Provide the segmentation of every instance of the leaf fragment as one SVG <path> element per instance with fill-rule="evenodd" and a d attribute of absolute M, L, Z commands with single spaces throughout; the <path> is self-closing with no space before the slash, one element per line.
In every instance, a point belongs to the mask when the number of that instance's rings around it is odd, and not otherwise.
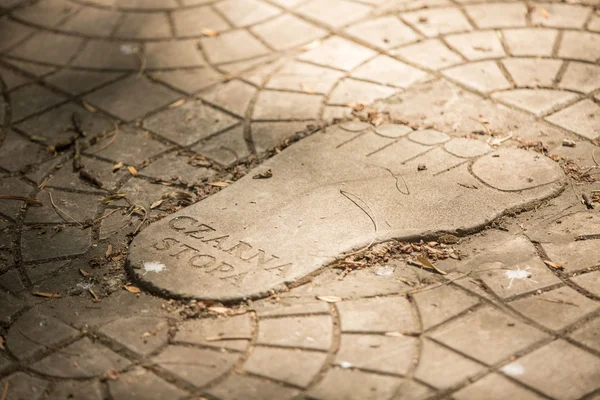
<path fill-rule="evenodd" d="M 124 163 L 122 162 L 118 162 L 117 164 L 113 165 L 112 170 L 113 174 L 114 173 L 120 169 L 124 166 Z"/>
<path fill-rule="evenodd" d="M 138 172 L 136 168 L 133 166 L 127 166 L 127 168 L 131 175 L 135 177 L 136 176 L 138 176 Z"/>
<path fill-rule="evenodd" d="M 199 31 L 205 36 L 213 37 L 218 36 L 218 32 L 214 30 L 207 28 L 203 28 Z"/>
<path fill-rule="evenodd" d="M 437 267 L 426 258 L 421 256 L 420 256 L 416 259 L 426 268 L 431 269 L 441 274 L 442 275 L 446 275 L 447 273 Z"/>
<path fill-rule="evenodd" d="M 109 258 L 112 253 L 113 249 L 113 248 L 112 244 L 108 244 L 105 254 L 105 257 L 108 258 Z"/>
<path fill-rule="evenodd" d="M 181 99 L 176 101 L 169 105 L 168 108 L 171 109 L 179 107 L 184 104 L 186 103 L 186 99 L 184 98 Z"/>
<path fill-rule="evenodd" d="M 208 307 L 208 310 L 214 312 L 218 314 L 228 314 L 230 311 L 230 309 L 225 307 L 217 306 Z"/>
<path fill-rule="evenodd" d="M 60 293 L 41 292 L 33 292 L 32 294 L 35 296 L 39 297 L 50 298 L 62 298 L 62 295 L 58 294 Z"/>
<path fill-rule="evenodd" d="M 92 288 L 88 288 L 88 290 L 92 297 L 95 303 L 96 302 L 100 302 L 100 300 L 96 293 L 94 292 Z"/>
<path fill-rule="evenodd" d="M 6 350 L 4 344 L 4 339 L 1 335 L 0 337 L 0 350 L 6 351 L 4 350 Z"/>
<path fill-rule="evenodd" d="M 316 296 L 317 299 L 328 303 L 335 303 L 343 300 L 342 299 L 342 298 L 335 296 Z"/>
<path fill-rule="evenodd" d="M 548 266 L 554 269 L 562 270 L 565 268 L 560 264 L 558 264 L 548 260 L 543 260 L 544 263 Z"/>
<path fill-rule="evenodd" d="M 228 187 L 230 184 L 226 182 L 211 182 L 206 184 L 217 187 Z"/>
<path fill-rule="evenodd" d="M 141 291 L 138 287 L 131 285 L 124 285 L 125 290 L 129 291 L 128 292 L 136 294 L 141 292 Z"/>
<path fill-rule="evenodd" d="M 82 269 L 79 269 L 80 274 L 84 277 L 89 277 L 90 274 L 88 274 L 90 273 Z"/>
<path fill-rule="evenodd" d="M 124 198 L 127 196 L 123 193 L 118 193 L 104 197 L 101 201 L 105 205 L 117 200 L 119 200 Z"/>
<path fill-rule="evenodd" d="M 82 102 L 83 107 L 88 111 L 93 113 L 97 112 L 97 109 L 92 106 L 84 100 Z"/>
<path fill-rule="evenodd" d="M 301 88 L 305 93 L 310 94 L 315 94 L 316 92 L 305 84 L 303 83 L 300 84 Z"/>

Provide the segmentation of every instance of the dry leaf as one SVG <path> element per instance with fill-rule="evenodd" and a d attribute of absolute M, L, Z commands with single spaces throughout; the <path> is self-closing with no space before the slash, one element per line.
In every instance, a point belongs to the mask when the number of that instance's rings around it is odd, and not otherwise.
<path fill-rule="evenodd" d="M 1 335 L 0 337 L 0 350 L 6 351 L 4 350 L 6 350 L 4 344 L 4 339 Z"/>
<path fill-rule="evenodd" d="M 321 42 L 320 40 L 316 40 L 314 41 L 309 43 L 299 48 L 300 51 L 307 51 L 313 49 L 317 47 L 321 44 Z"/>
<path fill-rule="evenodd" d="M 105 257 L 108 258 L 109 258 L 112 253 L 113 248 L 112 245 L 113 244 L 109 244 L 105 253 Z"/>
<path fill-rule="evenodd" d="M 229 183 L 225 182 L 211 182 L 207 184 L 212 186 L 219 187 L 226 187 L 230 185 Z"/>
<path fill-rule="evenodd" d="M 151 204 L 150 207 L 152 209 L 154 209 L 160 206 L 164 201 L 163 199 L 160 199 L 156 201 Z"/>
<path fill-rule="evenodd" d="M 120 169 L 124 166 L 124 163 L 123 162 L 119 162 L 112 167 L 112 172 L 114 173 Z"/>
<path fill-rule="evenodd" d="M 79 273 L 80 272 L 82 276 L 87 277 L 89 276 L 89 273 L 86 271 L 82 269 L 79 269 Z"/>
<path fill-rule="evenodd" d="M 215 306 L 208 307 L 208 310 L 219 314 L 226 314 L 230 312 L 230 309 L 229 309 L 225 307 L 216 306 Z"/>
<path fill-rule="evenodd" d="M 546 19 L 549 17 L 549 13 L 545 9 L 541 9 L 540 12 L 541 16 Z"/>
<path fill-rule="evenodd" d="M 132 176 L 134 176 L 134 177 L 138 175 L 138 172 L 136 168 L 132 166 L 128 166 L 127 168 Z"/>
<path fill-rule="evenodd" d="M 218 36 L 218 32 L 217 32 L 214 30 L 207 28 L 202 28 L 201 31 L 202 34 L 206 36 L 213 37 Z"/>
<path fill-rule="evenodd" d="M 183 98 L 177 101 L 176 101 L 168 106 L 169 109 L 171 109 L 179 107 L 184 104 L 185 104 L 186 101 L 187 100 Z"/>
<path fill-rule="evenodd" d="M 548 260 L 543 260 L 544 263 L 550 267 L 556 269 L 562 270 L 565 268 L 562 265 L 552 262 Z"/>
<path fill-rule="evenodd" d="M 319 300 L 329 303 L 334 303 L 338 302 L 342 300 L 340 297 L 334 296 L 317 296 L 316 298 Z"/>
<path fill-rule="evenodd" d="M 35 296 L 49 298 L 62 298 L 62 296 L 58 293 L 40 292 L 33 292 L 32 294 Z"/>
<path fill-rule="evenodd" d="M 128 292 L 137 294 L 138 293 L 142 292 L 141 291 L 138 287 L 130 285 L 125 285 L 124 287 Z"/>
<path fill-rule="evenodd" d="M 437 267 L 426 258 L 424 257 L 420 257 L 421 256 L 417 257 L 417 259 L 421 264 L 427 268 L 432 269 L 439 273 L 443 275 L 446 275 L 447 273 Z"/>
<path fill-rule="evenodd" d="M 99 298 L 94 291 L 90 288 L 88 290 L 89 292 L 92 296 L 94 300 L 94 302 L 99 302 L 100 300 Z"/>
<path fill-rule="evenodd" d="M 109 368 L 106 373 L 106 377 L 111 380 L 119 380 L 120 378 L 120 374 L 113 368 Z"/>
<path fill-rule="evenodd" d="M 94 113 L 98 110 L 85 101 L 82 101 L 82 104 L 84 108 L 88 111 Z"/>
<path fill-rule="evenodd" d="M 316 92 L 303 83 L 301 83 L 301 87 L 304 92 L 310 94 L 315 94 Z"/>

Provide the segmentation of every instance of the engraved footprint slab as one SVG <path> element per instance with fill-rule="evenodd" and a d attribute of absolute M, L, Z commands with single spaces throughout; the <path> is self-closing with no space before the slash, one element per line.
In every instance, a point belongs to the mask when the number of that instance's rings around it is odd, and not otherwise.
<path fill-rule="evenodd" d="M 557 164 L 543 155 L 519 149 L 492 150 L 484 143 L 469 139 L 452 139 L 443 133 L 431 130 L 414 131 L 402 125 L 386 125 L 374 128 L 367 124 L 352 122 L 328 128 L 288 148 L 221 192 L 167 217 L 143 230 L 131 244 L 128 265 L 130 272 L 145 286 L 166 295 L 228 301 L 264 296 L 308 276 L 343 253 L 380 241 L 396 238 L 408 239 L 444 232 L 464 233 L 476 230 L 509 210 L 518 209 L 559 193 L 564 186 L 565 176 Z M 255 175 L 268 169 L 274 171 L 271 179 L 251 179 Z"/>

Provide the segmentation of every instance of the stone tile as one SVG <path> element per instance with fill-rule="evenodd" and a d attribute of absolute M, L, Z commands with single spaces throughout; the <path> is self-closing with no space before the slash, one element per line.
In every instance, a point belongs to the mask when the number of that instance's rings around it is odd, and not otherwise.
<path fill-rule="evenodd" d="M 583 270 L 600 264 L 600 258 L 595 251 L 597 244 L 596 242 L 587 240 L 589 241 L 577 241 L 566 243 L 546 243 L 542 245 L 551 260 L 563 266 L 565 270 L 570 272 L 574 271 Z"/>
<path fill-rule="evenodd" d="M 0 66 L 0 75 L 5 84 L 8 91 L 10 91 L 16 87 L 29 83 L 32 81 L 28 78 L 11 69 Z"/>
<path fill-rule="evenodd" d="M 562 58 L 567 58 L 595 62 L 600 56 L 600 33 L 594 33 L 574 31 L 565 31 L 559 48 L 558 56 Z"/>
<path fill-rule="evenodd" d="M 600 15 L 596 14 L 594 14 L 591 18 L 588 24 L 587 28 L 589 31 L 600 32 Z"/>
<path fill-rule="evenodd" d="M 7 400 L 23 400 L 25 399 L 36 400 L 40 399 L 44 392 L 49 387 L 49 382 L 45 380 L 28 375 L 23 372 L 17 372 L 0 381 L 0 385 L 4 388 L 7 383 L 10 390 L 7 394 Z"/>
<path fill-rule="evenodd" d="M 597 351 L 600 351 L 600 317 L 586 323 L 575 331 L 569 335 L 573 339 L 582 344 L 588 347 Z"/>
<path fill-rule="evenodd" d="M 108 163 L 91 157 L 83 156 L 82 162 L 87 172 L 102 183 L 102 188 L 108 190 L 113 190 L 121 179 L 126 175 L 131 175 L 124 167 L 113 173 L 113 163 Z M 51 188 L 59 188 L 76 190 L 90 192 L 99 193 L 100 191 L 97 187 L 81 179 L 78 172 L 74 172 L 70 163 L 65 164 L 59 171 L 52 174 L 52 179 L 47 183 L 46 187 Z"/>
<path fill-rule="evenodd" d="M 167 146 L 153 139 L 147 131 L 131 126 L 123 126 L 119 128 L 116 138 L 109 136 L 102 139 L 96 144 L 84 152 L 87 154 L 103 158 L 116 163 L 121 161 L 127 165 L 139 165 L 144 161 L 151 158 L 164 151 L 167 150 Z M 106 146 L 108 141 L 112 141 L 111 146 Z"/>
<path fill-rule="evenodd" d="M 225 348 L 233 350 L 244 351 L 247 347 L 252 335 L 253 325 L 251 320 L 247 314 L 225 318 L 211 319 L 208 318 L 196 320 L 190 320 L 181 324 L 174 340 L 178 342 L 188 343 L 214 347 Z M 212 340 L 221 336 L 226 337 L 226 340 Z M 227 339 L 227 337 L 238 337 L 241 339 Z"/>
<path fill-rule="evenodd" d="M 558 34 L 558 30 L 548 29 L 512 29 L 503 30 L 503 36 L 511 55 L 518 56 L 533 56 L 540 57 L 552 55 L 553 47 Z"/>
<path fill-rule="evenodd" d="M 221 85 L 216 86 L 207 91 L 200 94 L 200 95 L 204 100 L 227 110 L 241 117 L 245 116 L 248 107 L 256 95 L 257 89 L 253 86 L 237 79 L 235 80 L 231 80 Z"/>
<path fill-rule="evenodd" d="M 295 303 L 290 303 L 283 299 L 281 301 L 273 304 L 273 303 L 266 302 L 261 304 L 254 303 L 253 306 L 255 311 L 260 318 L 280 316 L 306 315 L 309 314 L 329 314 L 329 307 L 327 303 L 320 301 L 314 301 Z"/>
<path fill-rule="evenodd" d="M 317 119 L 323 100 L 323 96 L 299 93 L 263 90 L 259 94 L 254 107 L 252 116 L 253 120 L 312 120 Z"/>
<path fill-rule="evenodd" d="M 420 80 L 424 80 L 429 75 L 418 69 L 405 64 L 388 56 L 380 55 L 362 65 L 352 72 L 351 76 L 383 84 L 405 88 Z"/>
<path fill-rule="evenodd" d="M 591 92 L 600 88 L 600 66 L 577 62 L 570 62 L 568 65 L 564 75 L 559 84 L 560 88 L 573 90 L 585 93 Z"/>
<path fill-rule="evenodd" d="M 197 142 L 238 123 L 236 119 L 203 103 L 199 100 L 193 100 L 187 102 L 181 106 L 158 113 L 149 118 L 144 121 L 144 127 L 145 127 L 176 143 L 181 146 L 187 146 Z M 221 92 L 218 91 L 211 95 L 206 96 L 217 103 L 225 103 L 228 96 L 224 98 L 217 97 Z M 231 93 L 235 91 L 232 86 Z M 229 95 L 229 89 L 225 92 Z"/>
<path fill-rule="evenodd" d="M 545 333 L 537 330 L 495 309 L 488 306 L 471 313 L 446 325 L 430 336 L 444 344 L 487 364 L 491 365 L 501 361 L 535 343 L 548 337 Z"/>
<path fill-rule="evenodd" d="M 75 55 L 77 50 L 83 43 L 83 39 L 67 35 L 49 32 L 42 32 L 33 36 L 10 52 L 10 55 L 27 60 L 59 65 L 64 65 L 68 63 L 71 58 Z M 48 43 L 52 43 L 52 51 L 47 50 Z"/>
<path fill-rule="evenodd" d="M 73 66 L 89 69 L 122 70 L 139 70 L 141 64 L 139 53 L 140 51 L 138 45 L 125 42 L 110 42 L 99 40 L 89 40 L 81 52 L 75 58 L 72 63 Z"/>
<path fill-rule="evenodd" d="M 232 22 L 234 26 L 239 27 L 253 25 L 260 22 L 280 14 L 281 12 L 278 8 L 259 0 L 226 0 L 216 3 L 215 8 L 221 12 L 228 20 Z"/>
<path fill-rule="evenodd" d="M 356 44 L 340 37 L 335 36 L 325 40 L 317 47 L 308 51 L 300 56 L 299 59 L 315 63 L 316 64 L 348 71 L 356 67 L 377 53 L 365 47 Z"/>
<path fill-rule="evenodd" d="M 501 43 L 497 35 L 494 31 L 481 31 L 476 32 L 446 36 L 446 42 L 458 51 L 469 60 L 478 60 L 492 58 L 503 57 L 505 54 Z"/>
<path fill-rule="evenodd" d="M 203 386 L 214 380 L 229 371 L 237 360 L 239 356 L 235 354 L 206 349 L 199 349 L 190 347 L 176 346 L 169 346 L 159 355 L 153 358 L 153 362 L 161 368 L 168 371 L 173 374 L 197 387 Z"/>
<path fill-rule="evenodd" d="M 318 0 L 312 0 L 296 8 L 295 11 L 302 15 L 326 25 L 334 28 L 338 28 L 349 24 L 367 16 L 371 12 L 372 8 L 368 6 L 346 0 L 329 0 L 326 4 Z"/>
<path fill-rule="evenodd" d="M 23 196 L 27 197 L 33 188 L 20 179 L 12 177 L 0 180 L 0 193 L 9 193 L 12 195 Z M 9 218 L 15 219 L 24 202 L 19 201 L 4 201 L 0 203 L 0 213 Z"/>
<path fill-rule="evenodd" d="M 63 378 L 83 378 L 100 377 L 104 375 L 109 369 L 113 368 L 118 371 L 129 365 L 129 361 L 105 347 L 93 342 L 86 337 L 64 348 L 64 351 L 55 353 L 33 364 L 31 368 L 37 372 L 51 376 Z"/>
<path fill-rule="evenodd" d="M 563 287 L 542 294 L 514 301 L 510 303 L 513 308 L 527 317 L 535 321 L 541 325 L 553 330 L 559 330 L 575 323 L 582 318 L 598 309 L 598 303 L 588 299 L 574 290 L 568 287 Z"/>
<path fill-rule="evenodd" d="M 122 375 L 116 380 L 108 380 L 108 385 L 111 396 L 114 400 L 124 400 L 128 399 L 145 400 L 172 399 L 178 399 L 184 397 L 187 393 L 153 374 L 150 371 L 140 367 L 137 367 L 132 370 Z"/>
<path fill-rule="evenodd" d="M 510 88 L 510 83 L 508 82 L 495 62 L 491 61 L 483 61 L 459 66 L 448 69 L 443 72 L 444 75 L 478 92 L 487 93 L 491 91 L 500 90 Z"/>
<path fill-rule="evenodd" d="M 50 191 L 42 191 L 37 195 L 37 199 L 42 203 L 42 207 L 33 207 L 28 210 L 24 221 L 26 224 L 45 223 L 83 223 L 94 218 L 97 211 L 97 207 L 102 199 L 102 197 L 94 196 L 83 194 L 52 190 Z"/>
<path fill-rule="evenodd" d="M 413 296 L 419 311 L 422 326 L 425 331 L 446 321 L 451 318 L 465 311 L 480 302 L 476 297 L 468 295 L 462 291 L 451 286 L 446 285 L 439 288 L 415 293 Z"/>
<path fill-rule="evenodd" d="M 11 21 L 8 17 L 0 18 L 0 50 L 4 51 L 10 48 L 20 42 L 35 31 L 31 28 L 22 24 Z"/>
<path fill-rule="evenodd" d="M 105 335 L 140 356 L 145 357 L 167 343 L 168 337 L 168 325 L 167 321 L 161 318 L 135 316 L 116 320 L 102 327 L 99 332 Z"/>
<path fill-rule="evenodd" d="M 41 86 L 34 84 L 35 85 L 24 86 L 17 89 L 11 93 L 12 121 L 13 123 L 40 112 L 66 100 L 66 98 L 47 89 Z"/>
<path fill-rule="evenodd" d="M 302 387 L 306 387 L 320 370 L 326 359 L 327 354 L 319 352 L 276 348 L 272 348 L 257 346 L 243 366 L 243 370 L 256 374 Z M 293 369 L 288 368 L 291 365 L 295 365 Z"/>
<path fill-rule="evenodd" d="M 516 27 L 521 27 L 526 25 L 526 18 L 527 10 L 525 4 L 515 3 L 511 4 L 493 3 L 489 4 L 470 5 L 465 7 L 466 12 L 479 28 L 484 29 L 493 28 Z"/>
<path fill-rule="evenodd" d="M 247 157 L 250 154 L 244 136 L 244 129 L 241 125 L 215 136 L 192 147 L 192 150 L 208 157 L 223 165 L 229 165 Z"/>
<path fill-rule="evenodd" d="M 84 7 L 74 17 L 70 18 L 63 24 L 61 24 L 60 29 L 66 31 L 83 35 L 98 36 L 109 36 L 113 30 L 120 16 L 118 12 L 112 10 L 89 7 Z"/>
<path fill-rule="evenodd" d="M 327 31 L 292 15 L 285 14 L 256 26 L 252 27 L 252 31 L 273 48 L 277 50 L 285 50 L 309 43 L 326 35 Z"/>
<path fill-rule="evenodd" d="M 35 63 L 28 62 L 22 61 L 18 61 L 14 59 L 5 59 L 6 62 L 19 70 L 26 72 L 35 76 L 40 77 L 44 75 L 48 75 L 56 70 L 56 68 Z"/>
<path fill-rule="evenodd" d="M 177 90 L 190 94 L 195 93 L 210 86 L 222 81 L 224 77 L 221 74 L 210 68 L 201 68 L 199 69 L 186 69 L 170 71 L 155 72 L 150 75 L 152 79 L 163 83 Z"/>
<path fill-rule="evenodd" d="M 155 84 L 143 77 L 132 76 L 112 84 L 96 91 L 84 97 L 87 101 L 126 121 L 131 121 L 159 108 L 171 103 L 178 99 L 180 95 L 160 85 Z"/>
<path fill-rule="evenodd" d="M 453 398 L 457 400 L 478 400 L 484 398 L 491 400 L 521 399 L 524 400 L 540 400 L 544 398 L 520 386 L 499 374 L 494 373 L 490 373 L 483 378 L 453 394 Z"/>
<path fill-rule="evenodd" d="M 85 71 L 64 69 L 48 77 L 45 80 L 52 85 L 73 95 L 78 95 L 97 88 L 105 84 L 113 81 L 123 76 L 124 75 L 117 73 Z"/>
<path fill-rule="evenodd" d="M 464 138 L 455 138 L 447 142 L 444 146 L 445 150 L 454 155 L 459 157 L 466 158 L 470 158 L 475 157 L 486 154 L 491 151 L 491 147 L 487 144 L 481 140 L 468 139 Z"/>
<path fill-rule="evenodd" d="M 390 332 L 394 331 L 407 332 L 414 332 L 417 328 L 413 315 L 413 311 L 411 306 L 407 299 L 403 297 L 395 297 L 391 298 L 375 298 L 360 300 L 344 301 L 337 304 L 341 322 L 341 328 L 342 332 L 356 331 L 359 332 Z"/>
<path fill-rule="evenodd" d="M 442 8 L 428 9 L 404 13 L 401 17 L 406 21 L 419 30 L 423 34 L 428 37 L 434 37 L 445 34 L 459 32 L 470 31 L 472 28 L 466 17 L 461 12 L 458 8 Z"/>
<path fill-rule="evenodd" d="M 6 338 L 8 347 L 12 354 L 19 359 L 23 359 L 28 358 L 42 351 L 46 351 L 58 345 L 68 339 L 76 336 L 78 332 L 67 325 L 52 317 L 43 314 L 34 308 L 19 318 L 11 327 Z"/>
<path fill-rule="evenodd" d="M 514 378 L 554 398 L 569 399 L 576 399 L 600 387 L 600 359 L 562 340 L 557 340 L 521 358 L 505 367 L 518 366 L 518 370 L 523 370 L 522 374 L 512 376 Z M 568 365 L 577 366 L 577 368 L 564 368 Z M 560 353 L 560 357 L 555 356 Z"/>
<path fill-rule="evenodd" d="M 373 371 L 395 374 L 405 375 L 409 373 L 413 365 L 414 360 L 417 356 L 418 340 L 412 337 L 402 336 L 366 335 L 344 334 L 341 337 L 341 344 L 335 359 L 335 363 L 343 367 L 358 368 Z"/>
<path fill-rule="evenodd" d="M 422 67 L 434 70 L 438 70 L 444 68 L 460 63 L 462 61 L 461 57 L 452 51 L 442 42 L 438 39 L 428 39 L 417 43 L 403 47 L 392 52 L 393 55 L 397 55 L 405 59 L 417 64 Z"/>
<path fill-rule="evenodd" d="M 246 31 L 242 30 L 237 30 L 218 35 L 214 37 L 205 37 L 201 39 L 202 46 L 209 60 L 214 64 L 226 63 L 265 55 L 269 54 L 269 50 L 265 46 Z"/>
<path fill-rule="evenodd" d="M 354 24 L 344 31 L 360 41 L 367 42 L 372 45 L 384 49 L 388 49 L 416 41 L 419 37 L 414 31 L 395 16 L 382 16 L 374 19 Z"/>
<path fill-rule="evenodd" d="M 574 93 L 548 89 L 515 89 L 515 90 L 493 93 L 492 98 L 517 107 L 530 112 L 537 116 L 542 116 L 561 108 L 577 99 L 579 96 Z"/>
<path fill-rule="evenodd" d="M 76 5 L 63 0 L 47 0 L 49 1 L 40 2 L 27 7 L 18 8 L 12 12 L 18 19 L 27 21 L 29 23 L 46 26 L 47 27 L 53 27 L 59 24 L 79 9 L 80 8 Z"/>
<path fill-rule="evenodd" d="M 197 67 L 207 65 L 199 50 L 195 40 L 180 40 L 172 42 L 150 42 L 145 45 L 144 52 L 146 59 L 146 68 L 152 69 Z"/>
<path fill-rule="evenodd" d="M 342 72 L 301 62 L 294 61 L 286 64 L 269 79 L 265 86 L 267 89 L 278 89 L 296 91 L 303 90 L 323 94 L 327 94 L 339 79 L 344 75 Z"/>
<path fill-rule="evenodd" d="M 4 292 L 5 291 L 0 291 L 0 322 L 4 325 L 8 325 L 12 323 L 14 319 L 13 318 L 18 312 L 24 308 L 26 304 L 21 300 L 16 297 Z"/>
<path fill-rule="evenodd" d="M 415 372 L 415 377 L 428 384 L 433 386 L 438 389 L 445 389 L 453 386 L 463 381 L 484 371 L 485 367 L 454 352 L 430 340 L 423 340 L 418 366 Z"/>
<path fill-rule="evenodd" d="M 536 25 L 546 26 L 560 28 L 573 28 L 577 29 L 583 27 L 592 9 L 573 4 L 536 3 L 535 7 L 531 15 L 531 22 Z"/>
<path fill-rule="evenodd" d="M 130 39 L 151 39 L 166 38 L 171 36 L 168 18 L 166 14 L 160 13 L 125 13 L 119 27 L 114 34 L 116 37 Z"/>
<path fill-rule="evenodd" d="M 42 263 L 30 264 L 25 267 L 26 272 L 33 284 L 39 283 L 42 280 L 56 274 L 56 272 L 64 268 L 68 263 L 64 261 L 58 261 L 56 262 L 48 262 Z"/>
<path fill-rule="evenodd" d="M 176 34 L 180 37 L 185 36 L 198 36 L 203 35 L 204 30 L 209 29 L 217 32 L 221 32 L 229 28 L 229 24 L 217 13 L 209 6 L 190 9 L 186 9 L 178 10 L 172 13 Z"/>
<path fill-rule="evenodd" d="M 330 347 L 332 342 L 332 321 L 330 316 L 313 316 L 311 317 L 292 317 L 269 319 L 262 320 L 259 324 L 257 343 L 259 344 L 315 349 L 327 351 Z"/>
<path fill-rule="evenodd" d="M 507 70 L 511 75 L 517 86 L 535 88 L 539 86 L 552 86 L 559 69 L 563 62 L 559 60 L 555 60 L 532 58 L 509 58 L 502 61 Z"/>
<path fill-rule="evenodd" d="M 169 154 L 157 160 L 139 172 L 141 175 L 156 179 L 167 180 L 176 180 L 186 185 L 198 185 L 206 181 L 214 175 L 216 171 L 206 168 L 194 166 L 189 163 L 189 156 L 179 155 L 176 153 L 169 153 Z"/>
<path fill-rule="evenodd" d="M 318 122 L 310 121 L 303 121 L 297 122 L 291 121 L 293 122 L 253 122 L 251 128 L 253 141 L 255 145 L 257 152 L 261 152 L 278 146 L 286 139 L 307 128 L 308 125 L 316 125 Z"/>
<path fill-rule="evenodd" d="M 403 383 L 402 379 L 394 377 L 378 375 L 346 369 L 334 368 L 328 371 L 323 380 L 319 382 L 316 386 L 310 389 L 307 394 L 311 397 L 322 399 L 345 399 L 352 400 L 356 399 L 371 400 L 391 398 L 394 394 L 399 386 Z"/>
<path fill-rule="evenodd" d="M 230 400 L 251 400 L 274 399 L 286 400 L 296 398 L 300 391 L 281 385 L 276 384 L 268 380 L 256 377 L 252 377 L 243 375 L 231 374 L 224 381 L 219 383 L 215 386 L 208 389 L 208 393 L 218 398 Z"/>
<path fill-rule="evenodd" d="M 330 96 L 328 104 L 344 105 L 352 103 L 361 103 L 368 104 L 376 100 L 387 98 L 391 96 L 397 92 L 397 89 L 377 84 L 362 81 L 349 78 L 345 78 L 340 83 L 333 91 Z"/>
<path fill-rule="evenodd" d="M 61 381 L 55 383 L 51 391 L 46 394 L 45 400 L 63 400 L 67 399 L 72 400 L 101 400 L 104 398 L 101 383 L 93 381 L 92 382 L 66 381 Z"/>
<path fill-rule="evenodd" d="M 72 256 L 85 253 L 91 246 L 90 230 L 82 230 L 78 227 L 64 227 L 56 232 L 53 228 L 47 227 L 33 229 L 23 232 L 21 242 L 21 250 L 24 261 L 28 261 L 41 260 L 50 258 Z M 41 242 L 45 245 L 40 246 Z"/>
<path fill-rule="evenodd" d="M 161 199 L 163 195 L 173 192 L 175 188 L 171 186 L 166 186 L 159 183 L 155 183 L 145 179 L 137 178 L 132 178 L 118 190 L 119 192 L 125 194 L 128 198 L 128 199 L 134 203 L 139 203 L 148 209 L 155 202 Z M 177 191 L 185 191 L 177 188 Z M 196 197 L 192 196 L 192 200 Z M 159 206 L 156 210 L 160 210 Z"/>
<path fill-rule="evenodd" d="M 600 124 L 597 123 L 600 118 L 600 107 L 592 101 L 587 99 L 579 102 L 550 116 L 546 117 L 545 119 L 555 124 L 589 139 L 594 139 L 600 137 Z"/>
<path fill-rule="evenodd" d="M 51 157 L 47 149 L 38 144 L 34 143 L 19 135 L 13 131 L 9 129 L 0 149 L 0 167 L 12 172 L 20 171 L 26 169 L 28 166 L 36 164 Z"/>
<path fill-rule="evenodd" d="M 571 281 L 575 283 L 581 287 L 599 297 L 600 297 L 600 271 L 595 271 L 590 273 L 582 274 L 578 275 L 572 278 L 571 277 Z"/>

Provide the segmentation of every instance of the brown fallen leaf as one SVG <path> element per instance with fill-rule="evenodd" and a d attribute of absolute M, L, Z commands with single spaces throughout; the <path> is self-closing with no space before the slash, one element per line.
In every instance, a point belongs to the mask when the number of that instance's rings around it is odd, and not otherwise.
<path fill-rule="evenodd" d="M 93 113 L 97 112 L 97 109 L 90 105 L 90 104 L 83 100 L 82 103 L 83 107 L 88 111 Z"/>
<path fill-rule="evenodd" d="M 339 297 L 335 296 L 316 296 L 317 299 L 328 303 L 335 303 L 343 300 Z"/>
<path fill-rule="evenodd" d="M 543 260 L 544 263 L 550 267 L 555 269 L 562 270 L 565 268 L 562 265 L 552 262 L 548 260 Z"/>
<path fill-rule="evenodd" d="M 208 307 L 208 310 L 214 312 L 218 314 L 228 314 L 230 311 L 230 309 L 225 307 L 217 306 Z"/>
<path fill-rule="evenodd" d="M 310 94 L 315 94 L 316 92 L 303 83 L 300 84 L 301 88 L 305 93 Z"/>
<path fill-rule="evenodd" d="M 171 109 L 179 107 L 184 104 L 185 104 L 186 100 L 186 99 L 183 98 L 179 100 L 174 102 L 167 107 L 170 109 Z"/>
<path fill-rule="evenodd" d="M 106 378 L 110 379 L 111 380 L 119 380 L 120 378 L 120 374 L 113 368 L 111 368 L 106 371 Z"/>
<path fill-rule="evenodd" d="M 547 19 L 549 18 L 549 14 L 547 10 L 546 9 L 542 9 L 541 8 L 540 13 L 543 18 Z"/>
<path fill-rule="evenodd" d="M 90 274 L 86 271 L 82 269 L 79 269 L 80 274 L 84 277 L 88 277 Z"/>
<path fill-rule="evenodd" d="M 108 244 L 108 246 L 105 253 L 105 257 L 108 258 L 109 258 L 112 253 L 113 249 L 112 244 Z"/>
<path fill-rule="evenodd" d="M 51 298 L 63 298 L 61 297 L 63 296 L 58 293 L 40 292 L 34 292 L 31 294 L 38 297 Z"/>
<path fill-rule="evenodd" d="M 4 344 L 4 339 L 1 335 L 0 337 L 0 350 L 6 351 L 4 350 L 6 350 Z"/>
<path fill-rule="evenodd" d="M 437 267 L 426 258 L 424 257 L 418 256 L 417 259 L 424 267 L 434 270 L 442 275 L 446 275 L 447 273 Z"/>
<path fill-rule="evenodd" d="M 130 285 L 125 285 L 124 287 L 128 292 L 137 294 L 138 293 L 142 292 L 141 291 L 138 287 Z"/>
<path fill-rule="evenodd" d="M 131 175 L 135 177 L 136 176 L 138 176 L 138 172 L 136 168 L 132 166 L 127 166 L 127 168 Z"/>
<path fill-rule="evenodd" d="M 213 37 L 218 36 L 218 32 L 214 30 L 207 28 L 203 28 L 199 31 L 205 36 Z"/>
<path fill-rule="evenodd" d="M 206 184 L 217 187 L 228 187 L 230 184 L 226 182 L 211 182 Z"/>
<path fill-rule="evenodd" d="M 122 162 L 118 162 L 117 164 L 113 165 L 112 170 L 113 174 L 114 173 L 120 169 L 124 166 L 124 163 Z"/>
<path fill-rule="evenodd" d="M 271 169 L 268 169 L 267 171 L 257 174 L 253 176 L 253 179 L 268 179 L 272 177 L 273 175 L 273 173 Z"/>

